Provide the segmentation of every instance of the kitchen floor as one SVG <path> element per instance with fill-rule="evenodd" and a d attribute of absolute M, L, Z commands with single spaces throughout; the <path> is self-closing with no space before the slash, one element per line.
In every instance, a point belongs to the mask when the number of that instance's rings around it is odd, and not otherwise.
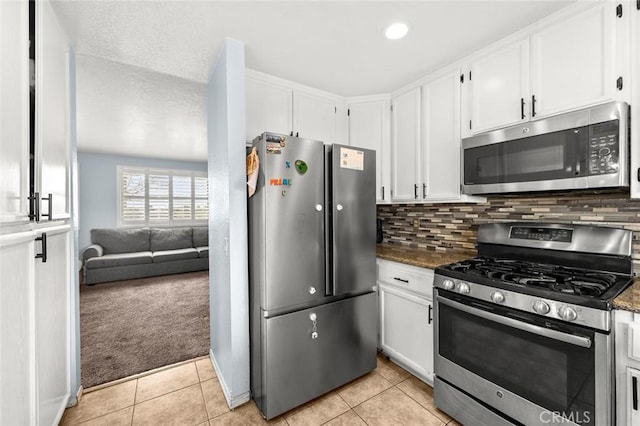
<path fill-rule="evenodd" d="M 135 378 L 93 391 L 85 392 L 79 405 L 66 410 L 61 425 L 109 426 L 128 425 L 238 425 L 267 424 L 252 401 L 233 410 L 229 410 L 214 370 L 208 357 L 193 360 L 146 376 Z M 378 356 L 377 368 L 367 375 L 268 422 L 270 424 L 285 425 L 460 425 L 435 407 L 432 388 L 382 356 Z"/>

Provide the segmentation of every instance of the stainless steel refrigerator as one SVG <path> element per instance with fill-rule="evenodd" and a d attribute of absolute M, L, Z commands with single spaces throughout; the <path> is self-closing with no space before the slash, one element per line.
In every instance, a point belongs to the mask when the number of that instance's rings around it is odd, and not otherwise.
<path fill-rule="evenodd" d="M 376 283 L 376 259 L 375 151 L 340 145 L 326 145 L 318 141 L 270 133 L 264 133 L 252 142 L 261 160 L 256 191 L 249 201 L 251 379 L 252 397 L 266 418 L 270 419 L 363 375 L 376 367 L 377 303 L 373 289 Z"/>

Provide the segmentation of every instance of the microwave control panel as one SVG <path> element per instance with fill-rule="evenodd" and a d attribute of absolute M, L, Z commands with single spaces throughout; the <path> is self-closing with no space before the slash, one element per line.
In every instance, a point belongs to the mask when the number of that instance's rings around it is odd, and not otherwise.
<path fill-rule="evenodd" d="M 595 124 L 590 126 L 589 155 L 589 175 L 595 175 L 617 173 L 619 169 L 619 139 L 618 134 L 619 120 L 614 120 L 603 123 Z"/>

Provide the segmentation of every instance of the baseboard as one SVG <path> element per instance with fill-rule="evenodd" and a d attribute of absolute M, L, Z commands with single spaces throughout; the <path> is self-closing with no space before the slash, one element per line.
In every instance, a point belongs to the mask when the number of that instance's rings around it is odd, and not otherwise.
<path fill-rule="evenodd" d="M 250 401 L 250 390 L 244 393 L 235 397 L 231 397 L 229 390 L 227 386 L 221 373 L 212 350 L 210 348 L 210 358 L 220 384 L 227 403 L 230 409 L 234 409 Z"/>

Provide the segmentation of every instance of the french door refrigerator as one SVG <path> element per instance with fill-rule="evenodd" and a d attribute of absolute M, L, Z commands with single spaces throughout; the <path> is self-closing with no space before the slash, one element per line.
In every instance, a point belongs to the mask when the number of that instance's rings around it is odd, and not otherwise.
<path fill-rule="evenodd" d="M 335 144 L 331 146 L 318 141 L 264 132 L 252 142 L 260 158 L 260 170 L 255 193 L 249 200 L 251 384 L 252 397 L 264 416 L 270 419 L 365 374 L 376 367 L 377 315 L 376 295 L 373 290 L 376 282 L 376 259 L 375 151 Z"/>

